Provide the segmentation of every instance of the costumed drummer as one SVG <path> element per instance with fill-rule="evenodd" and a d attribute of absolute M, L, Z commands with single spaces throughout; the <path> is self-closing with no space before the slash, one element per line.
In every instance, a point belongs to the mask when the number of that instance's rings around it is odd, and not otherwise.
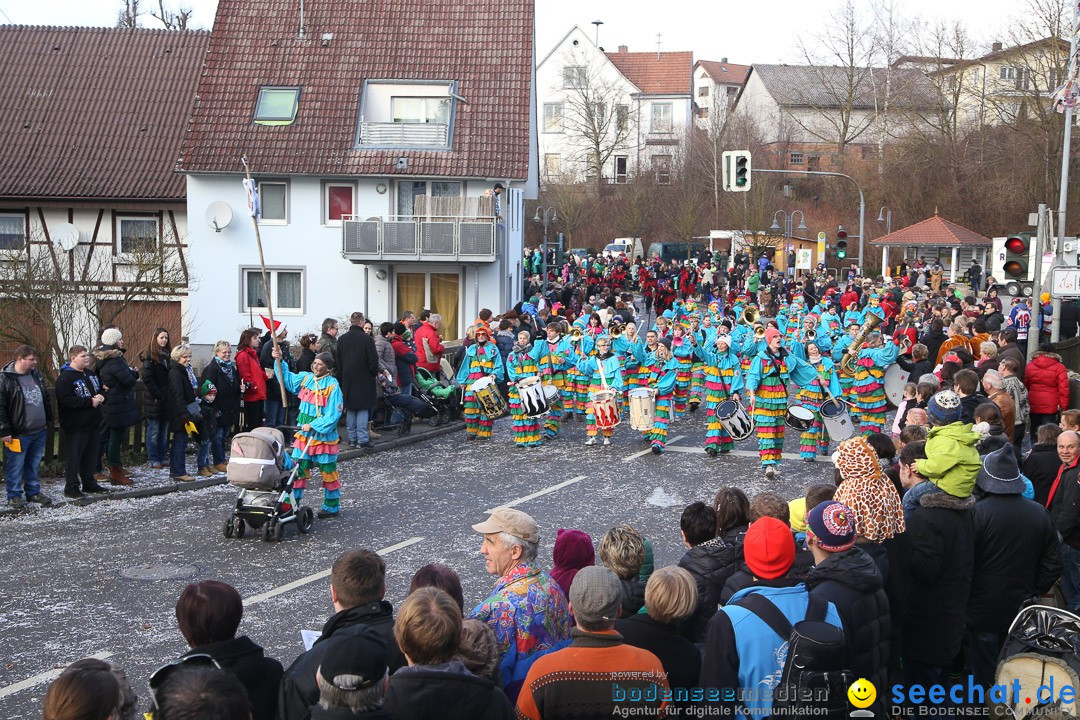
<path fill-rule="evenodd" d="M 541 362 L 545 354 L 542 342 L 533 343 L 531 331 L 522 329 L 517 335 L 517 339 L 506 359 L 506 372 L 508 383 L 508 402 L 513 424 L 513 434 L 515 446 L 520 448 L 541 446 L 541 417 L 527 417 L 521 400 L 518 383 L 527 378 L 543 378 Z"/>
<path fill-rule="evenodd" d="M 793 353 L 800 354 L 805 350 L 807 363 L 815 370 L 815 376 L 809 383 L 802 386 L 796 398 L 797 403 L 812 409 L 815 413 L 812 426 L 802 433 L 800 441 L 800 456 L 803 461 L 814 462 L 818 455 L 827 455 L 830 441 L 829 435 L 822 422 L 821 405 L 828 397 L 838 398 L 841 394 L 841 387 L 833 361 L 822 354 L 822 350 L 817 342 L 806 342 L 805 347 L 796 345 L 792 347 Z"/>
<path fill-rule="evenodd" d="M 668 434 L 668 426 L 672 416 L 673 396 L 679 364 L 665 345 L 659 342 L 652 353 L 645 353 L 641 347 L 637 347 L 640 377 L 644 382 L 642 386 L 653 391 L 654 404 L 653 428 L 642 431 L 642 438 L 651 443 L 652 453 L 663 454 Z"/>
<path fill-rule="evenodd" d="M 325 352 L 319 353 L 312 362 L 311 372 L 293 373 L 285 363 L 280 363 L 281 349 L 276 347 L 272 352 L 277 370 L 287 391 L 297 396 L 299 400 L 297 423 L 301 429 L 295 434 L 292 455 L 299 468 L 294 484 L 295 496 L 298 502 L 303 495 L 312 466 L 320 471 L 323 489 L 323 504 L 317 515 L 321 518 L 337 517 L 340 513 L 340 483 L 337 467 L 339 447 L 338 422 L 343 411 L 343 397 L 337 380 L 329 374 L 334 366 L 332 354 Z"/>
<path fill-rule="evenodd" d="M 899 347 L 892 343 L 884 344 L 880 334 L 875 332 L 868 335 L 862 348 L 849 347 L 847 352 L 854 357 L 855 369 L 853 390 L 860 420 L 860 433 L 864 435 L 883 432 L 886 422 L 886 415 L 888 408 L 883 379 L 887 368 L 896 361 L 899 354 Z"/>
<path fill-rule="evenodd" d="M 467 434 L 467 441 L 472 441 L 478 438 L 489 438 L 492 434 L 493 418 L 489 417 L 484 411 L 471 387 L 474 382 L 484 377 L 493 376 L 497 382 L 505 378 L 504 367 L 497 346 L 490 342 L 490 332 L 485 325 L 479 325 L 475 331 L 475 343 L 466 348 L 462 362 L 456 377 L 458 384 L 466 388 L 463 405 L 463 412 Z"/>
<path fill-rule="evenodd" d="M 549 411 L 544 420 L 544 436 L 552 439 L 558 435 L 564 407 L 572 407 L 574 400 L 574 390 L 568 376 L 568 371 L 574 355 L 574 348 L 570 341 L 563 336 L 566 328 L 565 320 L 553 319 L 546 324 L 546 339 L 537 343 L 545 349 L 541 359 L 542 370 L 546 374 L 549 383 L 559 390 L 559 395 L 549 404 Z"/>
<path fill-rule="evenodd" d="M 671 350 L 677 361 L 678 367 L 675 388 L 673 398 L 673 417 L 678 418 L 686 414 L 691 381 L 694 343 L 693 337 L 685 326 L 677 323 L 673 328 Z M 693 410 L 697 410 L 697 405 L 693 405 Z"/>
<path fill-rule="evenodd" d="M 598 429 L 603 436 L 603 445 L 609 445 L 614 426 L 618 420 L 617 400 L 608 405 L 600 403 L 599 411 L 604 414 L 600 419 L 603 427 L 598 427 L 597 416 L 598 405 L 595 395 L 602 390 L 614 391 L 616 399 L 623 386 L 621 367 L 617 357 L 610 351 L 610 339 L 605 336 L 599 336 L 595 343 L 595 355 L 586 355 L 584 349 L 580 348 L 577 369 L 587 385 L 590 399 L 586 406 L 586 431 L 589 438 L 585 444 L 591 446 L 597 444 Z"/>
<path fill-rule="evenodd" d="M 717 409 L 722 402 L 729 399 L 739 401 L 744 386 L 739 357 L 731 348 L 732 338 L 726 331 L 726 327 L 722 327 L 716 336 L 714 343 L 708 346 L 702 345 L 695 348 L 695 354 L 704 362 L 705 389 L 707 428 L 705 451 L 712 456 L 722 453 L 727 453 L 734 449 L 734 442 L 717 415 Z"/>

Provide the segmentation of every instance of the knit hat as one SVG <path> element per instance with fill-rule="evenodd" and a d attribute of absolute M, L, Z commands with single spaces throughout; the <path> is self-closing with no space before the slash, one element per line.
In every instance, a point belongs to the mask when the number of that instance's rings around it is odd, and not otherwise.
<path fill-rule="evenodd" d="M 781 336 L 780 331 L 774 327 L 770 327 L 766 329 L 765 335 L 765 339 L 767 344 L 771 343 L 773 339 Z"/>
<path fill-rule="evenodd" d="M 794 562 L 795 554 L 794 538 L 789 527 L 781 521 L 768 515 L 757 520 L 749 526 L 744 539 L 744 560 L 755 577 L 766 579 L 776 579 L 788 572 Z"/>
<path fill-rule="evenodd" d="M 961 399 L 958 394 L 951 390 L 942 390 L 931 397 L 928 404 L 927 410 L 932 426 L 941 426 L 961 421 L 962 411 Z"/>
<path fill-rule="evenodd" d="M 906 527 L 900 498 L 894 485 L 884 474 L 877 453 L 864 436 L 858 436 L 842 442 L 833 456 L 833 460 L 843 480 L 834 494 L 834 501 L 842 503 L 851 510 L 855 521 L 857 535 L 873 542 L 880 542 L 904 532 Z"/>
<path fill-rule="evenodd" d="M 853 512 L 842 503 L 832 500 L 822 502 L 807 513 L 806 521 L 808 526 L 808 531 L 816 540 L 819 547 L 829 552 L 841 552 L 849 549 L 854 546 L 856 539 L 856 531 Z"/>
<path fill-rule="evenodd" d="M 101 345 L 114 346 L 122 339 L 122 332 L 116 328 L 108 328 L 101 333 Z"/>
<path fill-rule="evenodd" d="M 216 394 L 217 392 L 216 386 L 209 380 L 205 380 L 200 387 L 200 396 L 206 396 L 212 394 Z"/>
<path fill-rule="evenodd" d="M 388 667 L 388 654 L 387 643 L 379 633 L 370 627 L 360 625 L 350 629 L 347 635 L 342 633 L 327 640 L 322 662 L 318 669 L 318 674 L 328 683 L 341 690 L 357 690 L 371 687 L 384 678 Z"/>
<path fill-rule="evenodd" d="M 333 369 L 335 364 L 334 359 L 331 353 L 327 352 L 321 352 L 316 355 L 315 359 L 320 361 L 329 370 Z"/>
<path fill-rule="evenodd" d="M 570 589 L 570 602 L 575 618 L 589 622 L 615 621 L 622 604 L 622 588 L 619 579 L 610 569 L 600 566 L 590 566 L 581 569 L 576 575 Z"/>
<path fill-rule="evenodd" d="M 1004 495 L 1011 494 L 1022 494 L 1025 488 L 1012 445 L 1007 443 L 999 449 L 986 455 L 983 459 L 983 463 L 977 477 L 976 484 L 985 492 Z"/>
<path fill-rule="evenodd" d="M 580 530 L 559 528 L 553 550 L 553 567 L 550 574 L 567 595 L 574 579 L 581 568 L 595 565 L 595 553 L 591 537 L 586 533 Z"/>

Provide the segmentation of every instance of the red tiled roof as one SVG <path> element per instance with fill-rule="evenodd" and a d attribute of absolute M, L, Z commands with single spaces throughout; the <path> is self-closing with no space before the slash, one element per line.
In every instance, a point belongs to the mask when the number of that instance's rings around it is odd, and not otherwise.
<path fill-rule="evenodd" d="M 992 240 L 935 215 L 927 219 L 878 238 L 869 240 L 871 244 L 879 245 L 900 246 L 992 246 Z"/>
<path fill-rule="evenodd" d="M 607 52 L 607 57 L 625 77 L 646 94 L 692 94 L 693 52 L 665 52 L 658 55 L 654 52 Z"/>
<path fill-rule="evenodd" d="M 325 175 L 388 175 L 397 157 L 408 157 L 408 175 L 524 179 L 528 176 L 533 23 L 533 0 L 502 0 L 498 2 L 460 2 L 456 0 L 322 0 L 306 3 L 304 40 L 298 39 L 299 13 L 295 0 L 220 0 L 190 126 L 177 165 L 186 172 L 240 172 L 240 157 L 246 155 L 256 172 Z M 458 80 L 457 94 L 469 102 L 456 101 L 451 151 L 354 149 L 362 87 L 366 79 Z M 255 126 L 252 121 L 258 88 L 263 85 L 302 86 L 296 122 L 286 126 Z M 328 42 L 322 40 L 324 33 L 334 33 Z"/>
<path fill-rule="evenodd" d="M 208 32 L 67 27 L 0 26 L 0 95 L 5 99 L 0 121 L 0 198 L 130 199 L 181 200 L 186 196 L 185 177 L 174 172 L 175 158 L 183 136 L 209 36 Z"/>
<path fill-rule="evenodd" d="M 711 78 L 718 83 L 743 86 L 752 66 L 713 61 L 699 60 L 697 64 L 704 68 Z"/>

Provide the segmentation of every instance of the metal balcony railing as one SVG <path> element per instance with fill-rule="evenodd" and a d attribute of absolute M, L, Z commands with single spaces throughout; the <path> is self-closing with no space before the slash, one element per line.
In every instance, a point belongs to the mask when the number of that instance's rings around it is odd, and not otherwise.
<path fill-rule="evenodd" d="M 449 125 L 436 123 L 363 122 L 360 129 L 360 146 L 416 147 L 432 147 L 439 148 L 448 146 Z"/>
<path fill-rule="evenodd" d="M 494 262 L 496 258 L 496 224 L 494 218 L 453 218 L 392 216 L 388 218 L 367 219 L 363 220 L 347 216 L 342 223 L 343 257 L 354 262 L 403 261 L 417 261 Z"/>

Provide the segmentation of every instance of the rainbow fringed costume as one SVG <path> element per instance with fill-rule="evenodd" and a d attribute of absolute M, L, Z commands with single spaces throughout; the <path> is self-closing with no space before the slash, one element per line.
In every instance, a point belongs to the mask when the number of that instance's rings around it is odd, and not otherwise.
<path fill-rule="evenodd" d="M 712 345 L 695 348 L 695 354 L 703 360 L 705 383 L 705 397 L 707 416 L 707 431 L 704 449 L 711 454 L 730 452 L 734 447 L 734 442 L 716 415 L 717 409 L 722 402 L 741 392 L 744 386 L 739 357 L 730 348 L 723 351 Z"/>
<path fill-rule="evenodd" d="M 886 369 L 898 359 L 899 347 L 891 342 L 882 347 L 876 348 L 862 348 L 859 352 L 856 366 L 853 390 L 855 394 L 855 406 L 858 410 L 860 419 L 860 433 L 865 434 L 884 431 L 886 423 L 886 415 L 888 408 L 883 380 Z"/>
<path fill-rule="evenodd" d="M 513 384 L 508 387 L 508 404 L 512 419 L 515 444 L 521 446 L 539 446 L 541 442 L 541 417 L 525 417 L 516 383 L 530 377 L 543 377 L 541 362 L 544 352 L 543 343 L 537 342 L 526 352 L 512 351 L 506 359 L 506 369 L 507 379 Z"/>
<path fill-rule="evenodd" d="M 468 388 L 475 381 L 488 375 L 494 375 L 497 381 L 502 381 L 505 376 L 503 363 L 496 344 L 492 340 L 483 344 L 475 343 L 467 348 L 456 378 L 458 383 Z M 467 434 L 479 438 L 489 438 L 492 434 L 493 419 L 483 413 L 474 393 L 466 388 L 463 406 L 463 412 Z"/>
<path fill-rule="evenodd" d="M 612 355 L 602 359 L 596 354 L 580 358 L 577 364 L 577 369 L 585 381 L 589 394 L 605 389 L 614 390 L 617 396 L 623 390 L 623 382 L 621 366 L 616 356 Z M 591 438 L 597 436 L 598 430 L 595 419 L 594 403 L 590 400 L 587 404 L 586 421 L 586 434 Z M 605 428 L 601 431 L 605 437 L 612 437 L 612 428 Z"/>
<path fill-rule="evenodd" d="M 538 341 L 544 352 L 540 362 L 543 371 L 547 376 L 547 381 L 559 390 L 559 395 L 551 405 L 544 421 L 544 432 L 546 437 L 553 438 L 559 434 L 561 417 L 565 407 L 572 407 L 574 402 L 574 390 L 568 375 L 568 370 L 571 366 L 571 359 L 575 352 L 572 343 L 563 336 L 555 343 L 545 340 Z"/>
<path fill-rule="evenodd" d="M 300 465 L 294 484 L 295 496 L 298 501 L 302 498 L 311 469 L 315 466 L 320 472 L 324 494 L 322 511 L 335 514 L 340 512 L 340 491 L 341 485 L 337 469 L 339 446 L 338 423 L 343 411 L 343 397 L 337 380 L 329 375 L 317 379 L 311 372 L 292 373 L 287 366 L 276 361 L 285 389 L 299 398 L 298 425 L 311 424 L 311 431 L 300 430 L 295 435 L 292 457 Z"/>
<path fill-rule="evenodd" d="M 800 441 L 800 456 L 804 459 L 815 459 L 817 455 L 827 455 L 830 441 L 829 436 L 822 422 L 820 408 L 830 392 L 834 397 L 839 397 L 841 393 L 840 385 L 833 362 L 828 357 L 822 357 L 817 364 L 810 364 L 818 375 L 796 395 L 798 404 L 810 407 L 816 412 L 812 427 L 802 433 Z"/>
<path fill-rule="evenodd" d="M 787 405 L 787 395 L 786 386 L 789 380 L 788 355 L 774 356 L 767 350 L 763 350 L 754 357 L 745 381 L 746 389 L 755 393 L 754 417 L 762 466 L 779 465 L 783 446 L 785 427 L 784 422 Z"/>

